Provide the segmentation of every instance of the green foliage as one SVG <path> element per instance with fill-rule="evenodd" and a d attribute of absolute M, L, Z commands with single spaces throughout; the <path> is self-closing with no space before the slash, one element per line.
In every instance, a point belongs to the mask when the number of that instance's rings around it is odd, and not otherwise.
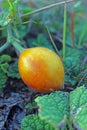
<path fill-rule="evenodd" d="M 9 63 L 11 60 L 12 59 L 11 56 L 7 55 L 8 54 L 4 54 L 0 56 L 0 91 L 2 91 L 3 87 L 5 84 L 7 80 L 8 76 L 12 78 L 18 78 L 19 80 L 20 76 L 18 70 L 18 64 L 19 63 L 15 62 L 11 65 L 9 65 Z"/>
<path fill-rule="evenodd" d="M 8 54 L 4 54 L 0 56 L 0 67 L 2 70 L 4 74 L 8 74 L 6 75 L 12 78 L 18 78 L 19 80 L 20 76 L 18 70 L 18 62 L 17 61 L 15 62 L 11 65 L 8 64 L 11 60 L 12 59 L 11 56 L 7 55 Z"/>
<path fill-rule="evenodd" d="M 0 56 L 0 63 L 5 62 L 10 62 L 11 60 L 11 56 L 7 55 L 8 54 L 4 54 Z"/>
<path fill-rule="evenodd" d="M 27 5 L 22 5 L 20 6 L 20 10 L 21 10 L 23 14 L 28 13 L 34 10 L 32 9 L 34 8 L 32 8 Z"/>
<path fill-rule="evenodd" d="M 9 72 L 7 70 L 9 65 L 7 64 L 9 63 L 4 63 L 0 65 L 1 68 L 4 73 L 5 73 Z"/>
<path fill-rule="evenodd" d="M 79 48 L 80 46 L 87 34 L 87 23 L 85 23 L 83 27 L 82 32 L 81 32 L 78 44 Z M 87 39 L 86 38 L 86 40 L 87 40 Z"/>
<path fill-rule="evenodd" d="M 83 50 L 80 50 L 76 48 L 66 48 L 66 55 L 64 63 L 65 73 L 65 82 L 69 83 L 71 87 L 72 86 L 75 86 L 78 81 L 80 78 L 82 74 L 80 76 L 81 68 L 82 60 L 86 53 L 85 49 L 83 54 Z M 86 64 L 84 67 L 84 70 L 81 71 L 83 71 L 87 69 Z"/>
<path fill-rule="evenodd" d="M 2 15 L 1 13 L 0 18 L 0 26 L 4 26 L 8 25 L 8 24 L 11 20 L 9 17 L 9 11 L 7 12 L 6 13 Z"/>
<path fill-rule="evenodd" d="M 35 108 L 37 108 L 37 106 L 36 102 L 31 102 L 33 103 L 29 103 L 25 105 L 26 110 L 27 109 L 31 109 L 31 110 Z"/>
<path fill-rule="evenodd" d="M 79 128 L 83 130 L 87 130 L 87 122 L 86 124 L 87 120 L 87 89 L 85 87 L 82 87 L 78 88 L 74 91 L 70 93 L 70 120 L 72 120 L 74 125 L 75 126 L 77 127 L 75 128 Z"/>
<path fill-rule="evenodd" d="M 2 7 L 2 13 L 0 15 L 0 24 L 1 26 L 5 26 L 9 24 L 11 21 L 12 23 L 12 18 L 14 19 L 16 17 L 12 17 L 15 16 L 16 15 L 17 7 L 20 1 L 21 0 L 14 0 L 16 1 L 13 0 L 13 3 L 12 1 L 10 2 L 11 1 L 3 2 L 5 1 L 0 2 Z M 4 11 L 3 12 L 3 10 L 4 10 Z"/>
<path fill-rule="evenodd" d="M 0 93 L 2 91 L 3 87 L 5 84 L 7 80 L 6 74 L 4 73 L 1 67 L 1 64 L 0 66 Z"/>
<path fill-rule="evenodd" d="M 57 129 L 59 125 L 60 127 L 62 122 L 62 126 L 65 125 L 66 125 L 66 121 L 69 109 L 68 106 L 68 102 L 69 94 L 67 92 L 63 93 L 60 91 L 59 92 L 57 91 L 54 93 L 49 94 L 51 95 L 44 95 L 46 96 L 36 98 L 36 100 L 35 100 L 40 108 L 39 111 L 39 117 L 44 120 L 50 124 L 56 129 Z"/>
<path fill-rule="evenodd" d="M 41 20 L 39 22 L 44 25 L 48 25 L 51 32 L 55 32 L 56 29 L 58 29 L 58 25 L 60 25 L 58 23 L 62 21 L 61 13 L 63 10 L 62 11 L 63 7 L 59 6 L 56 8 L 57 7 L 46 10 L 43 12 L 42 11 L 36 15 L 35 15 L 31 18 L 36 21 L 36 19 L 37 19 Z M 40 8 L 53 4 L 59 2 L 56 0 L 55 1 L 49 0 L 44 1 L 38 0 L 32 0 L 32 2 L 35 6 L 37 8 L 35 9 Z"/>
<path fill-rule="evenodd" d="M 84 2 L 80 0 L 74 3 L 74 44 L 79 47 L 81 47 L 84 42 L 87 42 L 87 36 L 86 38 L 87 30 L 87 21 L 86 23 L 87 19 L 86 14 L 87 13 L 86 6 L 83 4 L 85 1 Z M 69 26 L 67 26 L 67 34 L 66 43 L 69 45 L 71 45 L 72 41 L 70 28 L 71 26 L 71 18 L 67 18 L 67 19 Z M 67 8 L 68 8 L 68 11 L 71 17 L 72 13 L 71 15 L 72 11 L 71 13 L 72 10 L 72 4 L 73 3 L 69 4 Z"/>
<path fill-rule="evenodd" d="M 49 124 L 39 118 L 40 117 L 33 115 L 29 115 L 31 116 L 27 116 L 22 120 L 22 124 L 21 129 L 24 130 L 54 130 Z"/>
<path fill-rule="evenodd" d="M 20 76 L 18 70 L 18 62 L 14 62 L 11 66 L 9 66 L 8 72 L 8 76 L 10 76 L 12 78 L 18 78 L 19 80 Z"/>
<path fill-rule="evenodd" d="M 36 101 L 38 106 L 39 106 L 39 112 L 37 116 L 35 115 L 31 115 L 24 118 L 21 125 L 22 126 L 22 130 L 44 130 L 43 127 L 45 126 L 43 122 L 47 123 L 50 127 L 52 127 L 52 130 L 55 130 L 62 129 L 67 130 L 67 125 L 70 130 L 74 128 L 73 127 L 78 129 L 78 128 L 83 130 L 87 130 L 87 97 L 87 89 L 83 86 L 76 88 L 75 90 L 69 93 L 58 91 L 51 93 L 52 94 L 37 97 L 35 100 Z M 51 130 L 51 129 L 45 129 L 47 130 Z"/>
<path fill-rule="evenodd" d="M 3 87 L 5 84 L 7 80 L 7 75 L 6 75 L 8 71 L 8 66 L 9 68 L 8 62 L 11 61 L 11 57 L 9 55 L 3 54 L 5 55 L 1 55 L 0 58 L 0 91 L 2 91 Z"/>
<path fill-rule="evenodd" d="M 30 42 L 30 46 L 33 47 L 31 46 L 36 47 L 37 46 L 38 47 L 43 46 L 41 47 L 46 47 L 52 50 L 53 50 L 53 48 L 51 44 L 47 39 L 46 36 L 42 35 L 44 34 L 39 34 L 37 38 L 38 39 L 31 39 Z"/>

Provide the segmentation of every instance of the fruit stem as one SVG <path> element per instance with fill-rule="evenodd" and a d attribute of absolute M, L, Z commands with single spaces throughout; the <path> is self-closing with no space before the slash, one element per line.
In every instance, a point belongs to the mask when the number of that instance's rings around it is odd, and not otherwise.
<path fill-rule="evenodd" d="M 24 48 L 17 42 L 15 40 L 12 44 L 20 53 L 26 48 Z"/>

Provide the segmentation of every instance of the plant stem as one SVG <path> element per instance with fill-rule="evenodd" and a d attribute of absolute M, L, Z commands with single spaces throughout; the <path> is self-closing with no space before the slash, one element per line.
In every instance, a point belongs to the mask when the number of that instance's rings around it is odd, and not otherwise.
<path fill-rule="evenodd" d="M 22 47 L 18 42 L 14 41 L 13 43 L 12 41 L 12 44 L 16 49 L 17 50 L 21 53 L 25 48 Z"/>
<path fill-rule="evenodd" d="M 14 7 L 11 1 L 12 0 L 8 0 L 9 6 L 10 4 L 11 9 L 14 9 Z"/>
<path fill-rule="evenodd" d="M 71 32 L 72 44 L 73 49 L 75 45 L 74 44 L 74 0 L 72 0 L 72 7 L 71 20 L 71 27 L 70 25 Z"/>
<path fill-rule="evenodd" d="M 66 17 L 67 13 L 66 8 L 66 4 L 65 2 L 64 9 L 64 19 L 63 32 L 63 62 L 65 59 L 65 55 L 66 47 L 65 49 L 66 43 Z"/>
<path fill-rule="evenodd" d="M 6 43 L 3 43 L 5 44 L 1 46 L 0 49 L 0 54 L 2 52 L 10 46 L 10 39 L 11 35 L 10 31 L 11 33 L 10 28 L 8 25 L 7 30 L 7 36 L 8 34 Z"/>
<path fill-rule="evenodd" d="M 13 15 L 10 17 L 13 17 L 14 21 L 13 19 L 13 24 L 14 22 L 16 26 L 16 22 L 18 22 L 18 21 L 17 8 L 15 10 L 14 2 L 13 4 L 12 0 L 8 0 L 9 5 L 11 9 L 10 15 Z M 15 16 L 15 20 L 14 18 Z"/>
<path fill-rule="evenodd" d="M 5 43 L 5 44 L 0 47 L 0 54 L 2 52 L 9 47 L 10 43 L 8 42 Z"/>
<path fill-rule="evenodd" d="M 16 24 L 14 24 L 13 29 L 14 32 L 17 38 L 20 39 L 20 38 L 17 27 L 16 28 Z"/>
<path fill-rule="evenodd" d="M 54 42 L 49 30 L 47 26 L 46 27 L 47 31 L 50 38 L 51 42 L 57 53 L 59 56 L 59 52 Z"/>
<path fill-rule="evenodd" d="M 46 6 L 36 10 L 25 14 L 20 17 L 26 17 L 24 16 L 35 14 L 42 11 L 55 7 L 66 3 L 72 2 L 72 0 L 68 0 L 61 2 L 57 2 L 57 3 Z"/>

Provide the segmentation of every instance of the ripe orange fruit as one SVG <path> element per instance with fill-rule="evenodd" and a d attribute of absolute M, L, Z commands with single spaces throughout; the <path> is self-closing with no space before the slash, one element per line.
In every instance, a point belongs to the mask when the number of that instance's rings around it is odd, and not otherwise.
<path fill-rule="evenodd" d="M 46 48 L 42 47 L 34 47 L 36 48 L 31 48 L 23 50 L 21 54 L 20 55 L 18 62 L 18 67 L 20 75 L 25 84 L 30 87 L 37 90 L 37 91 L 44 92 L 48 92 L 53 90 L 57 90 L 61 88 L 64 82 L 64 68 L 62 63 L 58 55 L 54 52 Z"/>

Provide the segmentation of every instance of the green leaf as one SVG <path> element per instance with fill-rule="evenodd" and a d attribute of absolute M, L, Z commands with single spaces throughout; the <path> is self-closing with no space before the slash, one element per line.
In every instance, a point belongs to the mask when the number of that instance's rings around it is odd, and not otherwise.
<path fill-rule="evenodd" d="M 10 10 L 8 8 L 7 12 L 6 10 L 4 14 L 0 14 L 0 26 L 5 26 L 9 24 L 11 20 L 12 19 L 8 16 L 10 15 Z"/>
<path fill-rule="evenodd" d="M 28 109 L 36 109 L 37 107 L 37 106 L 36 102 L 31 102 L 33 103 L 29 103 L 25 105 L 25 108 Z"/>
<path fill-rule="evenodd" d="M 18 62 L 15 62 L 9 67 L 8 72 L 8 76 L 10 76 L 12 78 L 16 78 L 20 79 L 20 76 L 18 70 Z"/>
<path fill-rule="evenodd" d="M 10 56 L 8 55 L 1 55 L 0 58 L 0 91 L 2 91 L 3 87 L 5 84 L 7 80 L 7 78 L 6 74 L 8 71 L 8 63 L 6 63 L 10 61 Z"/>
<path fill-rule="evenodd" d="M 80 107 L 77 112 L 79 112 L 75 115 L 73 123 L 76 128 L 79 128 L 83 130 L 87 130 L 87 102 L 85 105 Z"/>
<path fill-rule="evenodd" d="M 21 7 L 20 8 L 23 14 L 28 13 L 33 11 L 33 8 L 29 7 L 30 6 L 21 5 Z"/>
<path fill-rule="evenodd" d="M 4 54 L 0 56 L 0 63 L 5 62 L 10 62 L 11 60 L 11 56 L 7 55 L 8 54 Z"/>
<path fill-rule="evenodd" d="M 52 50 L 53 50 L 53 48 L 51 44 L 43 34 L 39 34 L 37 38 L 38 39 L 32 39 L 32 41 L 28 40 L 31 41 L 28 43 L 31 43 L 31 48 L 32 46 L 37 47 L 41 47 L 39 46 L 44 47 L 46 47 Z"/>
<path fill-rule="evenodd" d="M 51 95 L 46 95 L 42 97 L 37 97 L 35 100 L 37 103 L 40 109 L 39 110 L 39 117 L 49 123 L 56 129 L 58 129 L 58 127 L 61 128 L 59 127 L 64 127 L 66 125 L 66 121 L 69 109 L 68 106 L 69 102 L 68 97 L 69 99 L 69 94 L 66 92 L 64 92 L 64 93 L 60 91 L 56 91 L 56 92 L 49 94 Z"/>
<path fill-rule="evenodd" d="M 0 65 L 2 70 L 5 74 L 8 73 L 8 65 L 9 67 L 8 63 L 4 63 Z"/>
<path fill-rule="evenodd" d="M 22 1 L 20 0 L 14 0 L 16 1 L 13 0 L 13 4 L 15 7 L 19 5 L 18 4 Z"/>
<path fill-rule="evenodd" d="M 33 115 L 29 115 L 31 116 L 26 116 L 22 121 L 21 129 L 24 130 L 54 130 L 50 125 L 43 121 L 37 116 Z"/>
<path fill-rule="evenodd" d="M 3 2 L 5 1 L 0 2 L 1 6 L 3 9 L 3 11 L 0 15 L 0 26 L 3 26 L 1 27 L 6 26 L 11 22 L 13 22 L 17 11 L 17 7 L 21 0 L 14 0 L 16 1 L 12 0 L 11 1 Z M 9 3 L 10 3 L 10 4 L 9 5 Z M 10 6 L 11 5 L 13 6 Z M 13 20 L 12 21 L 12 19 L 13 19 Z"/>
<path fill-rule="evenodd" d="M 5 74 L 1 68 L 1 65 L 0 67 L 0 93 L 2 91 L 3 87 L 5 84 L 7 80 L 6 74 Z"/>
<path fill-rule="evenodd" d="M 87 89 L 83 86 L 76 88 L 75 90 L 69 93 L 60 91 L 57 91 L 48 95 L 40 96 L 35 99 L 39 108 L 38 116 L 30 115 L 32 116 L 25 117 L 23 121 L 22 122 L 22 128 L 26 128 L 21 130 L 39 130 L 39 127 L 38 129 L 36 128 L 40 125 L 38 124 L 42 125 L 40 126 L 41 130 L 44 130 L 41 127 L 45 126 L 43 125 L 45 124 L 38 122 L 41 121 L 42 121 L 48 124 L 50 124 L 48 125 L 54 129 L 52 130 L 57 130 L 61 129 L 63 130 L 67 130 L 67 125 L 69 130 L 79 129 L 80 130 L 87 130 Z M 31 127 L 32 125 L 32 129 L 30 129 Z M 49 128 L 48 130 L 50 130 Z M 37 120 L 39 121 L 36 121 Z"/>
<path fill-rule="evenodd" d="M 66 81 L 69 85 L 70 84 L 71 87 L 75 86 L 79 81 L 77 81 L 81 78 L 79 77 L 82 77 L 82 73 L 81 76 L 78 75 L 80 75 L 79 71 L 80 73 L 81 69 L 82 60 L 86 53 L 86 52 L 85 50 L 83 54 L 83 51 L 75 48 L 68 48 L 67 46 L 66 51 L 66 55 L 64 63 L 65 73 L 65 83 Z M 84 66 L 84 67 L 86 71 L 86 67 L 85 66 L 87 66 L 86 63 Z M 84 84 L 83 81 L 82 84 Z"/>
<path fill-rule="evenodd" d="M 87 89 L 86 88 L 82 86 L 83 87 L 80 87 L 74 90 L 74 91 L 70 93 L 70 120 L 72 120 L 75 127 L 78 128 L 82 129 L 83 130 L 87 130 Z"/>

